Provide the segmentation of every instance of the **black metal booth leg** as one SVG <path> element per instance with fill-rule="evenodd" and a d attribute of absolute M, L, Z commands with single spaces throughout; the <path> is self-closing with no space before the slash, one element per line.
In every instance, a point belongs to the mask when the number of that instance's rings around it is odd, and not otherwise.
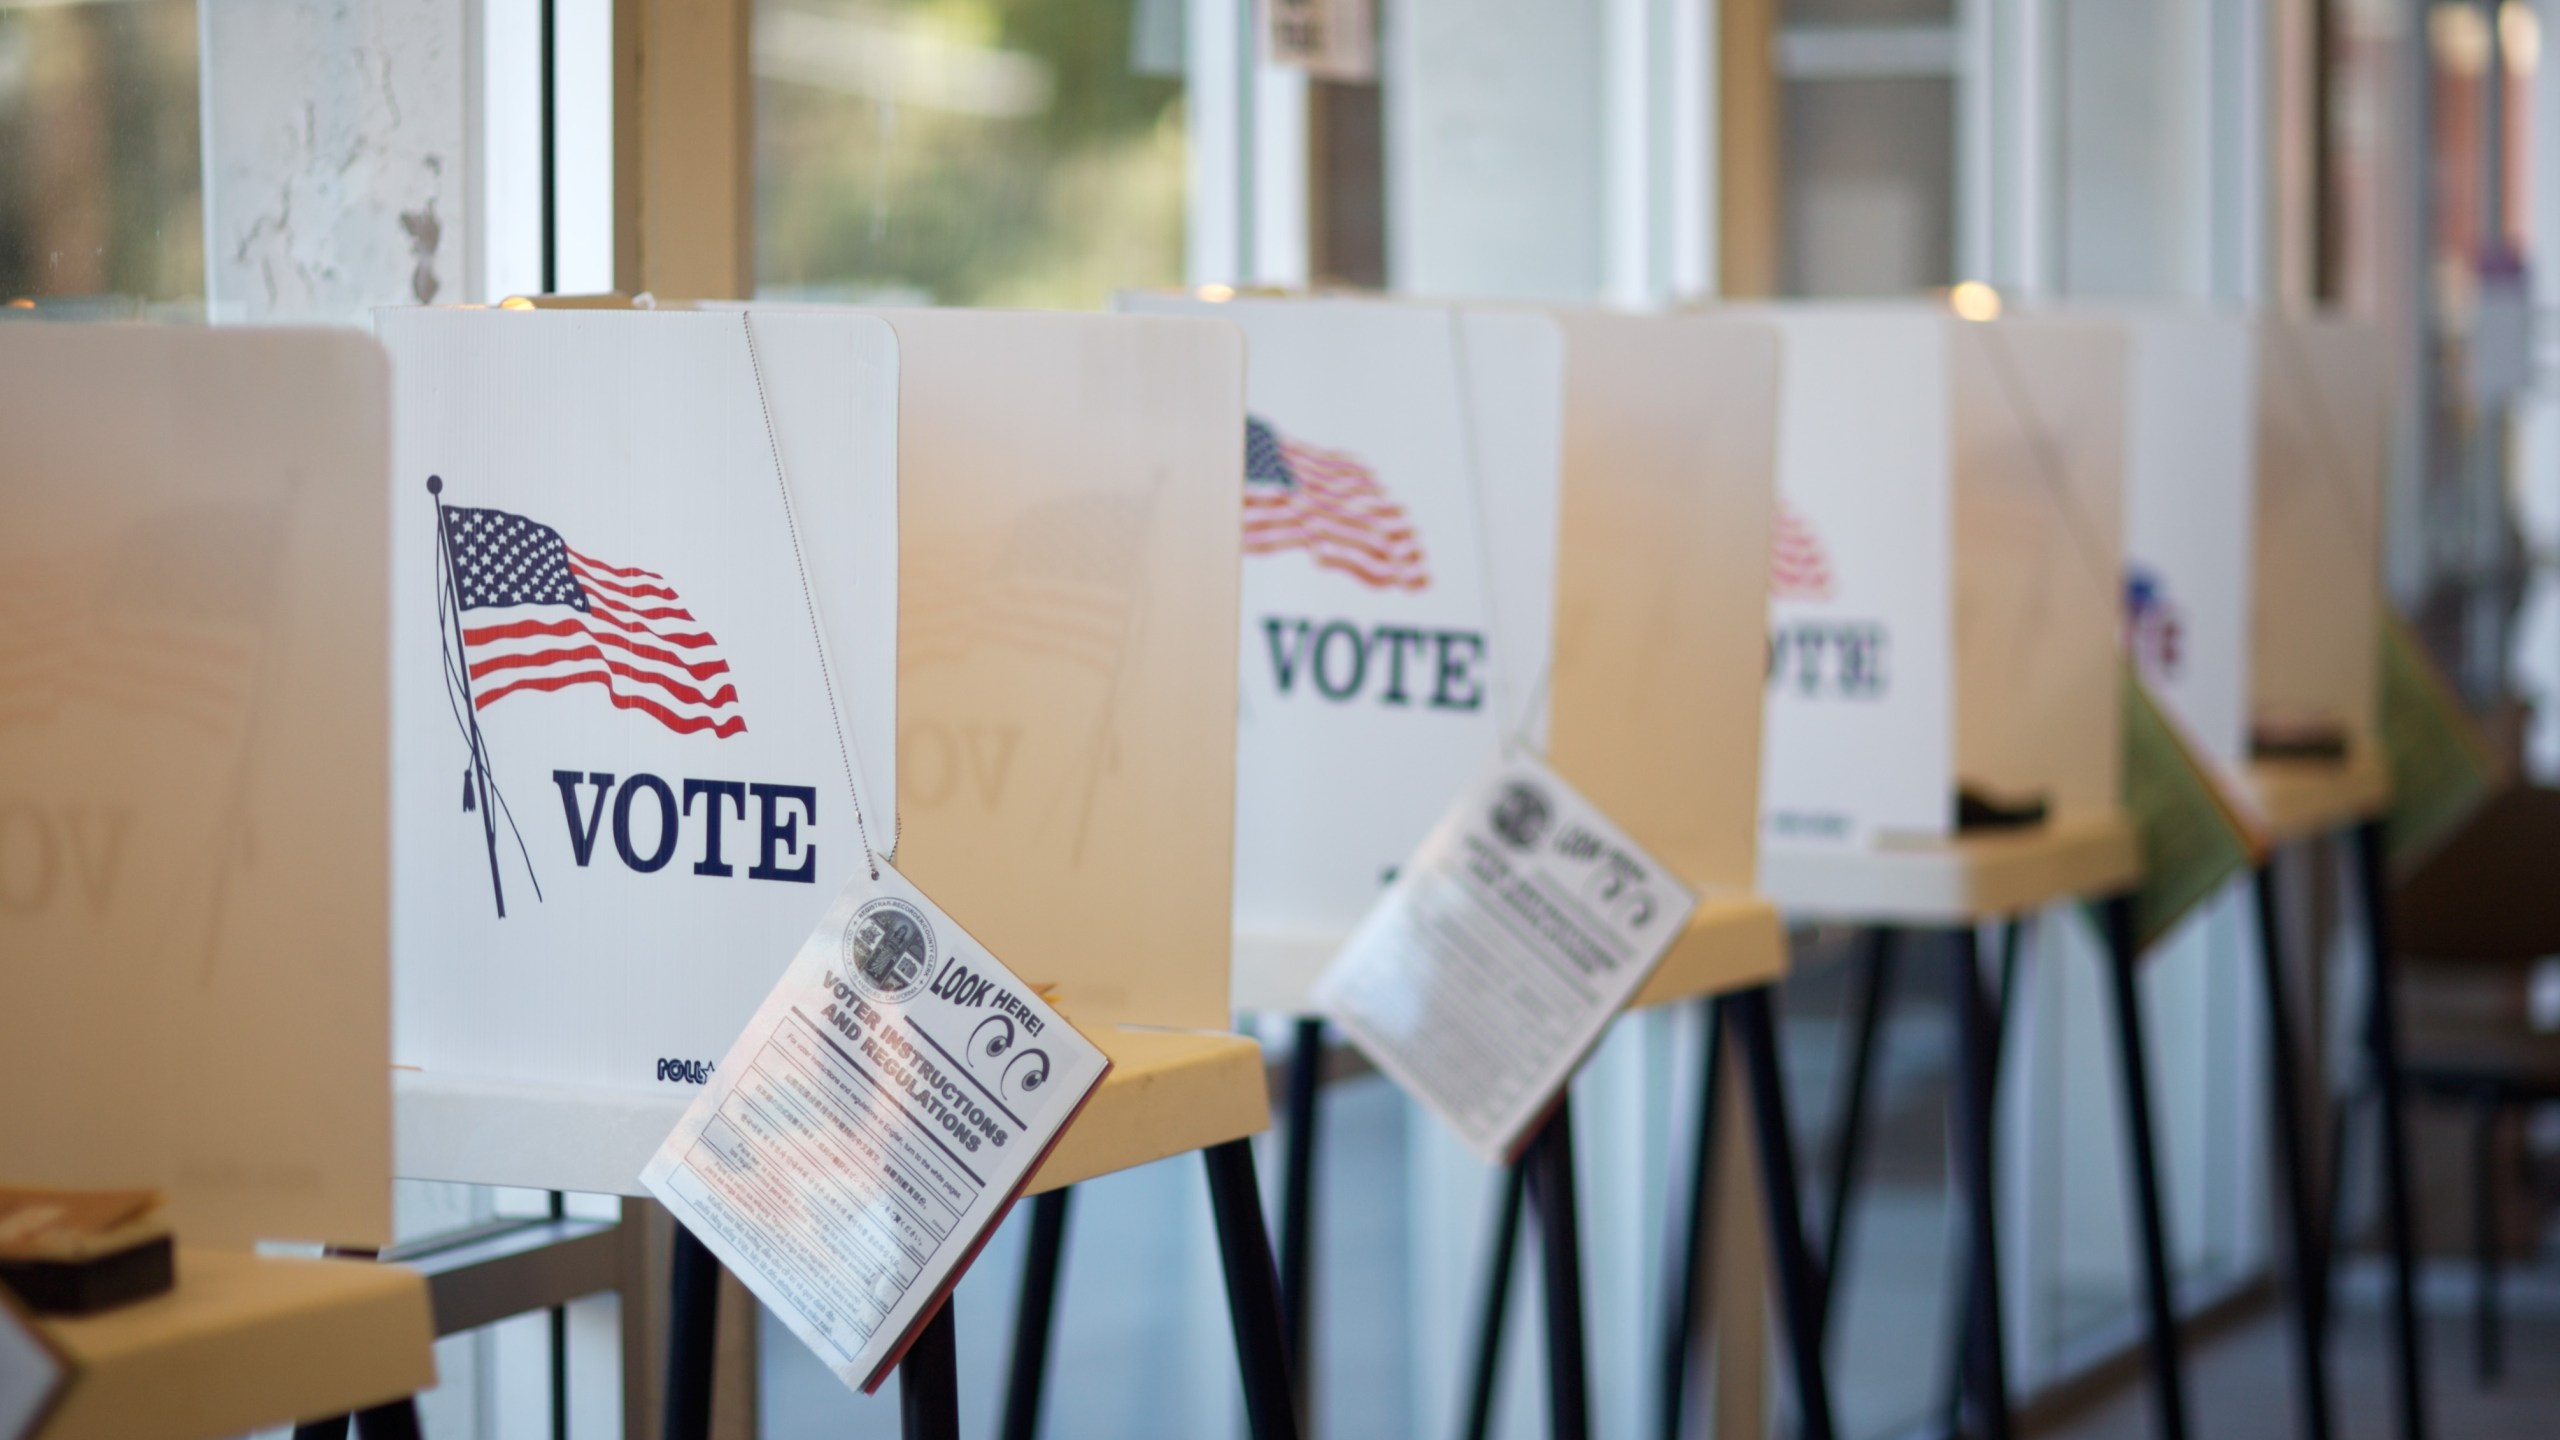
<path fill-rule="evenodd" d="M 2500 1276 L 2497 1135 L 2503 1097 L 2495 1086 L 2483 1086 L 2472 1098 L 2472 1169 L 2475 1278 L 2475 1361 L 2477 1382 L 2484 1390 L 2495 1385 L 2503 1374 L 2503 1341 L 2499 1300 Z"/>
<path fill-rule="evenodd" d="M 355 1440 L 421 1440 L 421 1427 L 413 1398 L 405 1398 L 358 1412 L 354 1418 Z"/>
<path fill-rule="evenodd" d="M 1960 1234 L 1949 1254 L 1947 1288 L 1953 1315 L 1948 1334 L 1947 1383 L 1941 1410 L 1948 1435 L 1961 1435 L 1975 1325 L 1970 1256 Z M 2023 947 L 2024 918 L 2013 915 L 2001 922 L 1997 990 L 1991 999 L 1992 1034 L 1985 1102 L 1995 1108 L 2005 1061 L 2008 1026 L 2016 1005 L 2018 968 Z"/>
<path fill-rule="evenodd" d="M 1499 1378 L 1500 1357 L 1526 1189 L 1526 1163 L 1516 1163 L 1502 1168 L 1496 1217 L 1491 1231 L 1486 1269 L 1487 1281 L 1480 1311 L 1475 1351 L 1470 1369 L 1469 1409 L 1462 1434 L 1466 1440 L 1485 1440 L 1489 1433 Z"/>
<path fill-rule="evenodd" d="M 1249 1430 L 1254 1440 L 1296 1440 L 1301 1426 L 1295 1408 L 1295 1387 L 1268 1233 L 1265 1229 L 1250 1140 L 1238 1139 L 1203 1150 L 1244 1389 Z"/>
<path fill-rule="evenodd" d="M 1031 1229 L 1017 1307 L 1008 1385 L 999 1430 L 1002 1440 L 1036 1440 L 1045 1392 L 1045 1380 L 1072 1187 L 1064 1187 L 1032 1197 Z"/>
<path fill-rule="evenodd" d="M 2328 1269 L 2325 1234 L 2304 1144 L 2307 1122 L 2301 1089 L 2306 1078 L 2296 1045 L 2285 962 L 2276 874 L 2271 860 L 2256 870 L 2254 883 L 2268 1040 L 2279 1197 L 2288 1233 L 2299 1406 L 2304 1440 L 2330 1440 L 2333 1430 L 2327 1369 L 2326 1320 Z"/>
<path fill-rule="evenodd" d="M 2161 1182 L 2137 979 L 2138 963 L 2133 896 L 2120 894 L 2104 902 L 2103 913 L 2125 1131 L 2136 1214 L 2138 1250 L 2148 1308 L 2148 1343 L 2158 1434 L 2169 1440 L 2183 1440 L 2188 1433 L 2181 1350 Z"/>
<path fill-rule="evenodd" d="M 1559 1096 L 1553 1111 L 1523 1157 L 1530 1197 L 1537 1214 L 1548 1343 L 1548 1394 L 1552 1440 L 1586 1440 L 1589 1422 L 1586 1352 L 1575 1177 L 1569 1096 Z"/>
<path fill-rule="evenodd" d="M 708 1440 L 716 1346 L 717 1315 L 721 1266 L 707 1247 L 680 1222 L 674 1225 L 663 1440 Z"/>
<path fill-rule="evenodd" d="M 1966 1248 L 1968 1277 L 1965 1332 L 1967 1393 L 1987 1440 L 2010 1440 L 2013 1430 L 2007 1383 L 1994 1198 L 1992 1075 L 1998 1035 L 1978 969 L 1978 936 L 1969 924 L 1955 931 L 1947 951 L 1947 988 L 1957 1034 L 1951 1099 L 1954 1178 L 1966 1216 L 1961 1239 Z"/>
<path fill-rule="evenodd" d="M 948 1296 L 917 1336 L 898 1364 L 902 1440 L 960 1440 L 954 1298 Z"/>
<path fill-rule="evenodd" d="M 1744 1063 L 1780 1309 L 1787 1334 L 1797 1397 L 1801 1440 L 1831 1440 L 1834 1430 L 1824 1353 L 1822 1284 L 1807 1248 L 1779 1058 L 1771 991 L 1764 985 L 1727 996 L 1721 1007 L 1732 1026 Z"/>
<path fill-rule="evenodd" d="M 1894 930 L 1872 926 L 1860 934 L 1852 1043 L 1829 1147 L 1832 1172 L 1828 1208 L 1824 1217 L 1824 1243 L 1817 1255 L 1821 1305 L 1818 1312 L 1821 1333 L 1827 1337 L 1845 1251 L 1864 1154 L 1866 1127 L 1881 1025 L 1891 1003 Z"/>
<path fill-rule="evenodd" d="M 1285 1110 L 1285 1150 L 1277 1255 L 1281 1304 L 1297 1388 L 1296 1403 L 1300 1415 L 1309 1415 L 1313 1365 L 1310 1344 L 1315 1175 L 1321 1101 L 1321 1077 L 1325 1024 L 1319 1016 L 1296 1020 Z"/>
<path fill-rule="evenodd" d="M 293 1430 L 294 1440 L 347 1440 L 351 1417 L 342 1414 L 298 1423 Z"/>
<path fill-rule="evenodd" d="M 2424 1440 L 2428 1432 L 2422 1332 L 2416 1304 L 2416 1225 L 2411 1184 L 2412 1162 L 2405 1121 L 2406 1088 L 2397 1035 L 2396 966 L 2389 927 L 2385 824 L 2377 818 L 2356 826 L 2355 849 L 2370 968 L 2367 1041 L 2377 1093 L 2386 1214 L 2393 1278 L 2391 1303 L 2399 1385 L 2400 1429 L 2405 1440 Z"/>
<path fill-rule="evenodd" d="M 1722 1033 L 1719 1008 L 1712 998 L 1697 1002 L 1703 1023 L 1702 1061 L 1694 1139 L 1684 1187 L 1673 1195 L 1669 1212 L 1675 1217 L 1664 1293 L 1670 1298 L 1662 1338 L 1659 1419 L 1661 1440 L 1679 1440 L 1685 1431 L 1687 1392 L 1702 1300 L 1701 1275 L 1713 1212 L 1711 1201 L 1721 1101 Z M 1516 1226 L 1516 1179 L 1509 1205 Z M 1481 1436 L 1481 1426 L 1470 1431 L 1470 1436 Z"/>

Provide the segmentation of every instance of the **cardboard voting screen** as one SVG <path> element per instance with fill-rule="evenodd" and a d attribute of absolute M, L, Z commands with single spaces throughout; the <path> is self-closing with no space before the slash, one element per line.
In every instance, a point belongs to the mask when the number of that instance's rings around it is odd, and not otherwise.
<path fill-rule="evenodd" d="M 382 1244 L 390 1233 L 389 955 L 387 394 L 383 357 L 371 340 L 345 333 L 16 325 L 0 327 L 0 427 L 11 453 L 0 497 L 0 598 L 14 655 L 0 698 L 0 1073 L 13 1099 L 0 1109 L 0 1180 L 26 1184 L 164 1189 L 177 1232 L 190 1245 L 238 1246 L 260 1237 Z"/>
<path fill-rule="evenodd" d="M 726 1050 L 850 871 L 894 832 L 894 661 L 897 577 L 896 341 L 880 320 L 848 315 L 406 310 L 382 312 L 376 328 L 392 354 L 397 435 L 390 488 L 397 1061 L 439 1079 L 682 1096 Z"/>
<path fill-rule="evenodd" d="M 884 313 L 900 348 L 900 869 L 985 946 L 1092 1035 L 1110 1023 L 1226 1029 L 1234 771 L 1237 569 L 1244 402 L 1244 346 L 1233 327 L 1185 319 L 921 310 Z"/>
<path fill-rule="evenodd" d="M 2248 320 L 2234 313 L 2145 311 L 2106 316 L 2126 334 L 2129 385 L 2126 436 L 2123 633 L 2127 654 L 2150 693 L 2196 751 L 2227 778 L 2236 776 L 2247 761 L 2252 547 L 2255 527 L 2254 442 L 2257 338 Z"/>
<path fill-rule="evenodd" d="M 1710 316 L 1642 317 L 1559 311 L 1566 344 L 1567 393 L 1550 760 L 1571 783 L 1687 884 L 1704 892 L 1750 890 L 1755 872 L 1767 585 L 1773 512 L 1781 356 L 1778 334 L 1765 324 Z"/>
<path fill-rule="evenodd" d="M 1761 790 L 1764 839 L 1772 844 L 1862 845 L 1880 833 L 1945 834 L 1951 825 L 1955 776 L 1953 379 L 1944 316 L 1918 307 L 1799 306 L 1752 308 L 1737 313 L 1776 321 L 1785 339 L 1778 444 L 1779 487 L 1769 582 L 1769 649 Z"/>
<path fill-rule="evenodd" d="M 2256 721 L 2342 726 L 2356 749 L 2368 753 L 2376 734 L 2381 510 L 2390 412 L 2388 358 L 2377 330 L 2355 321 L 2269 317 L 2258 320 L 2254 611 L 2251 633 L 2251 718 Z"/>
<path fill-rule="evenodd" d="M 1307 988 L 1461 790 L 1512 736 L 1541 743 L 1552 638 L 1565 350 L 1556 322 L 1542 314 L 1377 300 L 1306 298 L 1203 302 L 1165 295 L 1124 299 L 1133 310 L 1219 316 L 1242 327 L 1250 352 L 1244 444 L 1234 927 L 1238 1003 L 1249 1009 L 1302 1010 Z"/>
<path fill-rule="evenodd" d="M 1775 318 L 1787 338 L 1780 435 L 1780 498 L 1771 558 L 1770 645 L 1762 802 L 1765 841 L 1788 845 L 1865 845 L 1883 836 L 1951 836 L 1960 785 L 2015 803 L 2043 802 L 2054 817 L 2114 809 L 2120 720 L 2115 681 L 2124 394 L 2123 341 L 2100 323 L 2053 318 L 1971 323 L 1923 306 L 1803 306 L 1739 311 Z"/>
<path fill-rule="evenodd" d="M 2121 708 L 2118 648 L 2122 555 L 2126 382 L 2124 336 L 2094 320 L 2038 317 L 1987 323 L 1945 322 L 1954 379 L 1956 780 L 2002 802 L 2043 801 L 2054 819 L 2111 814 L 2119 807 Z"/>

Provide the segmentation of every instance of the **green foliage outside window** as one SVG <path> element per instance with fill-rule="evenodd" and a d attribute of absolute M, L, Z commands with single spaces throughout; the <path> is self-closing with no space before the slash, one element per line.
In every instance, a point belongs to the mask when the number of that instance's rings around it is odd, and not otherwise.
<path fill-rule="evenodd" d="M 1181 81 L 1173 74 L 1139 73 L 1132 56 L 1146 55 L 1148 71 L 1178 69 L 1180 44 L 1173 0 L 762 0 L 756 19 L 759 281 L 766 296 L 1001 306 L 1099 308 L 1119 286 L 1180 283 L 1184 226 L 1184 122 Z"/>

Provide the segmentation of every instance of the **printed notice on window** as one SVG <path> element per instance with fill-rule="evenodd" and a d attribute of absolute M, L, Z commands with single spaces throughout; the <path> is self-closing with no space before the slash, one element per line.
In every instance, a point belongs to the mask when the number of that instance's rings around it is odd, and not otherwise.
<path fill-rule="evenodd" d="M 1109 1069 L 1109 1059 L 885 863 L 876 882 L 859 874 L 842 890 L 686 1115 L 643 1172 L 642 1182 L 845 1382 L 869 1392 L 884 1378 Z"/>
<path fill-rule="evenodd" d="M 1515 754 L 1498 761 L 1447 813 L 1352 937 L 1313 991 L 1317 1008 L 1346 1031 L 1368 1056 L 1489 1160 L 1509 1161 L 1601 1035 L 1686 925 L 1696 897 L 1534 757 Z"/>

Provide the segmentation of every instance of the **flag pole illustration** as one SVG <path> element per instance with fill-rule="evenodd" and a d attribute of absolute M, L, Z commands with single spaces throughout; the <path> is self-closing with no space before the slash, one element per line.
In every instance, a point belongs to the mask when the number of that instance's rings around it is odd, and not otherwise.
<path fill-rule="evenodd" d="M 472 756 L 465 778 L 464 808 L 480 810 L 498 914 L 505 915 L 495 830 L 502 817 L 523 858 L 538 901 L 543 895 L 520 829 L 496 779 L 477 713 L 513 695 L 595 686 L 613 708 L 642 716 L 673 733 L 726 739 L 747 730 L 728 658 L 670 580 L 654 571 L 611 563 L 572 548 L 557 529 L 512 511 L 445 503 L 440 476 L 428 478 L 436 502 L 440 561 L 439 628 L 448 697 Z M 490 612 L 479 625 L 465 623 L 470 611 Z"/>
<path fill-rule="evenodd" d="M 497 915 L 503 919 L 506 913 L 496 841 L 496 810 L 505 803 L 496 790 L 484 736 L 478 721 L 461 628 L 460 591 L 445 510 L 440 476 L 430 476 L 425 484 L 437 508 L 436 530 L 439 555 L 439 640 L 448 692 L 459 689 L 460 707 L 456 717 L 471 754 L 463 792 L 463 809 L 480 811 Z M 527 855 L 528 875 L 540 900 L 539 878 L 533 877 Z M 510 807 L 507 817 L 511 831 L 515 829 Z M 521 852 L 524 846 L 520 832 L 515 836 Z"/>

